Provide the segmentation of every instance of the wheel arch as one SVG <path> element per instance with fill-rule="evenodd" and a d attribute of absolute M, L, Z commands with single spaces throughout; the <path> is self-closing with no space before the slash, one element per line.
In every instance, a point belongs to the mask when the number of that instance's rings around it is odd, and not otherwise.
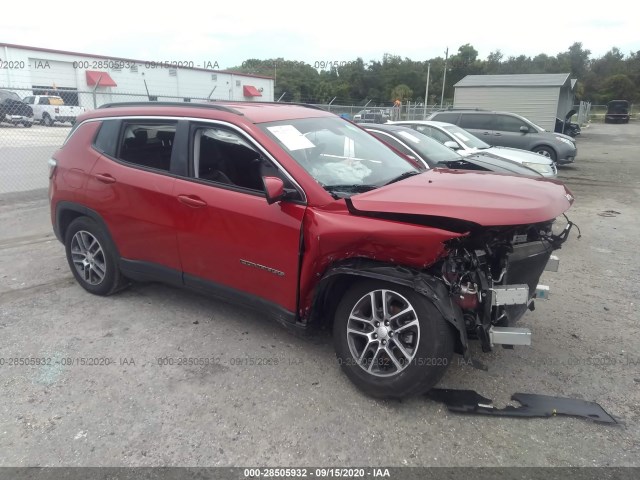
<path fill-rule="evenodd" d="M 65 201 L 61 201 L 56 204 L 56 211 L 54 231 L 58 240 L 64 243 L 66 232 L 70 224 L 77 218 L 84 216 L 89 217 L 101 226 L 115 250 L 119 259 L 119 252 L 116 244 L 113 239 L 105 221 L 99 213 L 85 206 L 73 202 Z"/>
<path fill-rule="evenodd" d="M 415 269 L 362 258 L 356 258 L 338 262 L 329 267 L 317 285 L 314 297 L 310 324 L 317 327 L 330 328 L 338 305 L 343 293 L 356 281 L 367 278 L 389 282 L 408 287 L 429 299 L 448 322 L 456 335 L 455 352 L 462 354 L 466 354 L 468 344 L 465 324 L 462 313 L 458 305 L 453 302 L 444 283 L 432 275 Z"/>

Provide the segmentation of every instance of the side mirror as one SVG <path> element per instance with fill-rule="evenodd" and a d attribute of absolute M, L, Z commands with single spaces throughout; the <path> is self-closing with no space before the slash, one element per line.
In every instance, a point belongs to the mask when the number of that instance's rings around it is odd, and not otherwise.
<path fill-rule="evenodd" d="M 279 201 L 284 198 L 285 192 L 284 187 L 284 183 L 281 178 L 275 177 L 263 177 L 263 181 L 265 189 L 267 202 L 270 205 Z"/>
<path fill-rule="evenodd" d="M 523 125 L 524 126 L 520 126 L 519 131 L 523 133 L 527 133 L 529 132 L 529 128 L 528 127 Z"/>
<path fill-rule="evenodd" d="M 460 145 L 457 142 L 453 141 L 446 141 L 443 145 L 453 150 L 456 150 L 460 149 Z"/>

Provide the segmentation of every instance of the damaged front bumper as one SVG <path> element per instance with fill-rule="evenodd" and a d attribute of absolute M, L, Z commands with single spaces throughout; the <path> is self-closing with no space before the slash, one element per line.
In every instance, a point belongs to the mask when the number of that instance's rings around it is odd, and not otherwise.
<path fill-rule="evenodd" d="M 462 310 L 467 336 L 480 340 L 483 351 L 490 352 L 496 344 L 508 348 L 516 345 L 530 345 L 532 336 L 529 329 L 514 327 L 515 323 L 529 310 L 535 310 L 535 299 L 549 299 L 550 287 L 538 283 L 543 271 L 558 271 L 560 259 L 551 253 L 560 247 L 567 239 L 573 224 L 569 221 L 560 235 L 554 235 L 551 230 L 551 223 L 521 227 L 519 231 L 487 232 L 482 236 L 471 237 L 455 245 L 442 267 L 442 278 L 449 287 L 452 297 Z"/>

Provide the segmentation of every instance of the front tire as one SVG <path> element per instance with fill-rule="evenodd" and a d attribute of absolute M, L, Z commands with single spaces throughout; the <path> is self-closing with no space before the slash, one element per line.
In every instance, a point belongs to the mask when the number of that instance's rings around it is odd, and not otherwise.
<path fill-rule="evenodd" d="M 532 151 L 535 153 L 539 154 L 548 158 L 554 162 L 557 160 L 557 156 L 555 151 L 551 148 L 546 146 L 537 146 L 539 147 L 535 147 Z"/>
<path fill-rule="evenodd" d="M 118 256 L 114 247 L 101 226 L 89 217 L 79 217 L 72 221 L 65 233 L 65 246 L 68 263 L 76 280 L 84 289 L 93 294 L 105 296 L 112 294 L 121 288 L 124 282 L 117 263 Z"/>
<path fill-rule="evenodd" d="M 333 333 L 337 359 L 345 373 L 356 386 L 369 395 L 379 398 L 402 398 L 424 393 L 437 384 L 444 374 L 453 357 L 454 341 L 452 329 L 432 302 L 408 287 L 378 280 L 357 281 L 344 295 L 337 308 L 334 321 Z"/>

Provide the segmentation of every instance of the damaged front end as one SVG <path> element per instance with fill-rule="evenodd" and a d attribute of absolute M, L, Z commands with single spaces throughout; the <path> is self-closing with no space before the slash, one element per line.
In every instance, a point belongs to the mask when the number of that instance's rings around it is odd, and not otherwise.
<path fill-rule="evenodd" d="M 567 219 L 567 223 L 560 234 L 553 233 L 554 221 L 518 226 L 480 228 L 464 237 L 457 238 L 447 242 L 448 255 L 429 269 L 429 273 L 445 283 L 453 300 L 461 309 L 467 336 L 479 339 L 484 352 L 491 351 L 495 344 L 506 346 L 530 344 L 531 333 L 528 329 L 512 327 L 528 309 L 533 310 L 535 298 L 548 298 L 548 288 L 537 284 L 544 269 L 557 270 L 557 259 L 551 255 L 553 251 L 559 249 L 566 240 L 574 224 Z"/>

